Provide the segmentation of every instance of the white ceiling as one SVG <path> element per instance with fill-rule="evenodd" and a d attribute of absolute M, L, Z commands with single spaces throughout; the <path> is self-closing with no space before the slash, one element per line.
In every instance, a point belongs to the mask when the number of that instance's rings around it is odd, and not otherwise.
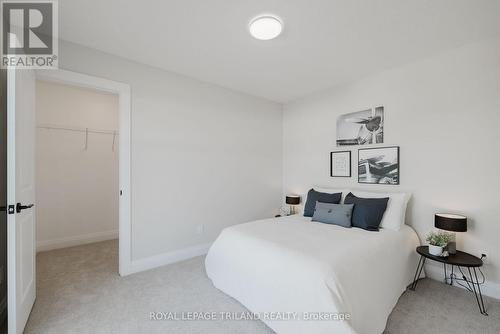
<path fill-rule="evenodd" d="M 279 102 L 285 102 L 389 68 L 413 61 L 442 51 L 486 38 L 500 37 L 500 0 L 105 0 L 59 0 L 60 38 L 93 48 L 250 94 Z M 281 17 L 285 24 L 284 33 L 273 41 L 257 41 L 248 34 L 247 24 L 250 19 L 261 13 L 273 13 Z"/>

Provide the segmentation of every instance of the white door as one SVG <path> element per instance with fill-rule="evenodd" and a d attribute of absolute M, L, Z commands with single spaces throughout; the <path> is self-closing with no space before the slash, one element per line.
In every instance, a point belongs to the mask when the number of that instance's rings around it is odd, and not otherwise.
<path fill-rule="evenodd" d="M 9 208 L 7 233 L 8 239 L 8 334 L 15 334 L 22 333 L 34 303 L 36 294 L 35 283 L 35 217 L 34 208 L 30 207 L 35 201 L 34 175 L 35 115 L 35 76 L 33 70 L 18 70 L 8 69 L 7 76 L 7 159 L 8 167 L 7 196 Z"/>

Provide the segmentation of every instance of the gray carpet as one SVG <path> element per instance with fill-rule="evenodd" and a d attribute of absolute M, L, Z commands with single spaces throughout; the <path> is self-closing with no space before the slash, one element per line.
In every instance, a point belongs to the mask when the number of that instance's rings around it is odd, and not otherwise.
<path fill-rule="evenodd" d="M 247 311 L 241 304 L 214 288 L 205 274 L 203 257 L 197 258 L 122 278 L 117 273 L 117 241 L 109 241 L 42 253 L 37 255 L 37 299 L 24 333 L 243 333 L 273 333 L 261 321 L 149 321 L 150 312 L 178 312 L 187 311 L 210 312 L 242 312 Z M 385 334 L 458 333 L 500 333 L 500 300 L 486 299 L 489 318 L 479 314 L 473 296 L 463 290 L 426 279 L 420 282 L 416 292 L 407 292 L 401 297 L 388 322 Z"/>

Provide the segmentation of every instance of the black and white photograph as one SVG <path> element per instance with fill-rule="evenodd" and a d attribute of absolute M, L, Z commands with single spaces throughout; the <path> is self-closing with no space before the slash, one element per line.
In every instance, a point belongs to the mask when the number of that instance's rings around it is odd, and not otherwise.
<path fill-rule="evenodd" d="M 377 107 L 368 109 L 361 111 L 340 115 L 337 120 L 337 146 L 361 145 L 374 144 L 379 144 L 384 142 L 384 106 L 379 106 Z"/>
<path fill-rule="evenodd" d="M 351 151 L 336 151 L 330 153 L 330 177 L 351 177 Z"/>
<path fill-rule="evenodd" d="M 383 184 L 398 185 L 400 181 L 399 160 L 399 147 L 385 147 L 381 148 L 376 148 L 358 149 L 358 183 L 377 184 Z"/>

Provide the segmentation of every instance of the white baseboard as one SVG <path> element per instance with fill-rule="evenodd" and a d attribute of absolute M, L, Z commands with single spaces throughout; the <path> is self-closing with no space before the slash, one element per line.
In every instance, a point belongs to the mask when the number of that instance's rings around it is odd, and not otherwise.
<path fill-rule="evenodd" d="M 427 277 L 440 282 L 444 282 L 444 270 L 442 265 L 432 264 L 425 264 L 425 272 Z M 489 281 L 486 279 L 485 283 L 481 287 L 482 294 L 493 298 L 500 299 L 500 284 L 493 282 Z M 453 285 L 458 287 L 463 288 L 463 287 L 455 283 Z M 481 278 L 478 279 L 481 280 Z M 449 271 L 448 274 L 449 276 Z"/>
<path fill-rule="evenodd" d="M 130 267 L 126 274 L 130 274 L 139 272 L 170 264 L 206 254 L 212 243 L 207 243 L 205 244 L 197 245 L 185 248 L 178 250 L 157 255 L 142 259 L 132 260 Z"/>
<path fill-rule="evenodd" d="M 37 241 L 37 252 L 39 252 L 57 249 L 75 246 L 97 242 L 108 240 L 117 239 L 119 234 L 118 230 L 114 230 L 112 231 L 107 231 L 88 234 L 78 236 L 74 236 L 57 239 L 42 241 Z"/>

